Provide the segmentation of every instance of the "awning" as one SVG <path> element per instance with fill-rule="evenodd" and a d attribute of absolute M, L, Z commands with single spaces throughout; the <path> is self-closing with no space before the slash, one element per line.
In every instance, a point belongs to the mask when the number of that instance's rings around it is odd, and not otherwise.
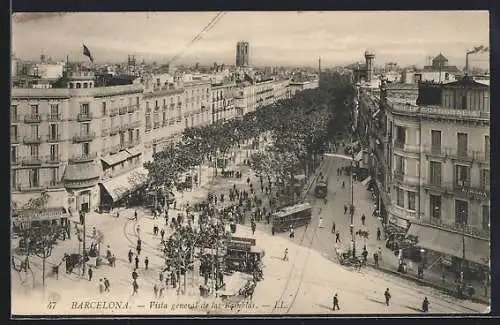
<path fill-rule="evenodd" d="M 365 186 L 369 185 L 368 184 L 371 180 L 371 176 L 369 176 L 364 180 L 362 181 L 362 185 Z"/>
<path fill-rule="evenodd" d="M 409 229 L 407 235 L 412 235 L 418 237 L 418 246 L 427 249 L 459 258 L 463 258 L 463 254 L 464 242 L 465 244 L 465 259 L 472 262 L 488 266 L 489 264 L 490 252 L 489 241 L 483 240 L 458 233 L 451 232 L 437 228 L 420 225 L 416 224 L 412 224 Z"/>
<path fill-rule="evenodd" d="M 140 149 L 136 147 L 128 149 L 125 150 L 130 154 L 130 156 L 134 157 L 135 156 L 141 155 L 142 153 Z"/>
<path fill-rule="evenodd" d="M 142 185 L 145 184 L 147 180 L 148 172 L 144 167 L 139 167 L 125 174 L 114 177 L 105 181 L 101 183 L 102 187 L 109 193 L 114 202 L 122 198 L 128 194 L 132 192 L 138 188 Z"/>
<path fill-rule="evenodd" d="M 81 163 L 73 164 L 68 164 L 65 170 L 63 177 L 64 181 L 74 181 L 87 180 L 97 178 L 99 178 L 101 173 L 101 169 L 99 165 L 94 161 L 90 162 Z"/>
<path fill-rule="evenodd" d="M 112 166 L 122 162 L 126 160 L 132 156 L 126 151 L 121 151 L 115 154 L 105 157 L 101 157 L 102 162 L 103 161 L 110 166 Z"/>

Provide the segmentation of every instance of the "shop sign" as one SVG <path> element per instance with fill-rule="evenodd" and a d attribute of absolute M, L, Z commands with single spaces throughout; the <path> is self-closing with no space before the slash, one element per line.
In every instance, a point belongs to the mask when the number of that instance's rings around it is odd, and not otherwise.
<path fill-rule="evenodd" d="M 461 188 L 462 193 L 463 193 L 469 197 L 472 198 L 479 200 L 484 200 L 488 198 L 488 193 L 485 191 L 478 189 L 467 187 L 466 188 L 465 186 Z"/>

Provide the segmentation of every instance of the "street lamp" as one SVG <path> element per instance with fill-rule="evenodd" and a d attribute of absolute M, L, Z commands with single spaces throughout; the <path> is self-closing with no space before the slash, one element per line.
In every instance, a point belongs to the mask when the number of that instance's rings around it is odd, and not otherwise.
<path fill-rule="evenodd" d="M 80 222 L 83 226 L 83 230 L 82 243 L 83 247 L 82 248 L 82 277 L 85 276 L 85 272 L 86 252 L 86 227 L 85 212 L 81 210 L 79 214 L 80 214 Z"/>

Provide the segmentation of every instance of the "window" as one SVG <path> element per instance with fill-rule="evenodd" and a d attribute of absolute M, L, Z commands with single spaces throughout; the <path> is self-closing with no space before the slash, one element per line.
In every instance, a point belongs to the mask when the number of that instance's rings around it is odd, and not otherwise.
<path fill-rule="evenodd" d="M 158 110 L 159 109 L 158 100 L 155 100 L 155 110 Z"/>
<path fill-rule="evenodd" d="M 80 106 L 80 113 L 83 115 L 88 115 L 89 113 L 89 104 L 87 103 L 82 103 Z"/>
<path fill-rule="evenodd" d="M 57 138 L 57 124 L 50 124 L 49 127 L 49 138 L 53 140 L 56 140 Z"/>
<path fill-rule="evenodd" d="M 396 161 L 396 173 L 399 174 L 403 175 L 405 171 L 405 158 L 401 156 L 396 155 L 395 157 Z"/>
<path fill-rule="evenodd" d="M 102 102 L 102 115 L 105 116 L 107 115 L 107 111 L 106 102 Z"/>
<path fill-rule="evenodd" d="M 58 117 L 59 113 L 58 104 L 51 104 L 50 107 L 50 113 L 52 117 Z"/>
<path fill-rule="evenodd" d="M 58 181 L 59 177 L 59 169 L 57 168 L 52 168 L 51 171 L 51 183 L 54 184 Z"/>
<path fill-rule="evenodd" d="M 133 130 L 129 130 L 129 135 L 128 133 L 129 137 L 129 143 L 132 143 L 133 141 Z"/>
<path fill-rule="evenodd" d="M 125 142 L 125 134 L 122 132 L 120 132 L 120 146 L 124 146 Z"/>
<path fill-rule="evenodd" d="M 17 147 L 15 146 L 11 146 L 11 162 L 15 163 L 17 160 Z M 11 171 L 12 173 L 12 170 Z"/>
<path fill-rule="evenodd" d="M 163 112 L 163 123 L 167 122 L 166 121 L 166 112 Z"/>
<path fill-rule="evenodd" d="M 397 195 L 397 205 L 400 207 L 404 207 L 404 191 L 402 189 L 398 188 L 397 189 L 396 193 Z"/>
<path fill-rule="evenodd" d="M 86 82 L 83 83 L 83 88 L 88 88 L 88 83 Z"/>
<path fill-rule="evenodd" d="M 458 227 L 459 226 L 467 225 L 468 219 L 468 202 L 466 201 L 459 200 L 455 200 L 455 223 Z"/>
<path fill-rule="evenodd" d="M 18 135 L 18 126 L 16 125 L 11 125 L 11 138 L 13 139 L 17 139 Z"/>
<path fill-rule="evenodd" d="M 482 226 L 483 230 L 489 230 L 490 228 L 490 206 L 488 205 L 483 205 L 482 208 Z"/>
<path fill-rule="evenodd" d="M 467 149 L 468 143 L 467 134 L 465 133 L 457 133 L 457 152 L 459 156 L 467 156 Z"/>
<path fill-rule="evenodd" d="M 16 188 L 17 186 L 17 170 L 12 170 L 10 171 L 11 175 L 12 188 Z"/>
<path fill-rule="evenodd" d="M 38 158 L 39 154 L 39 145 L 35 144 L 32 144 L 28 147 L 30 147 L 30 153 L 31 157 L 36 158 Z"/>
<path fill-rule="evenodd" d="M 431 133 L 431 142 L 432 140 L 431 148 L 432 152 L 440 153 L 441 151 L 441 131 L 437 130 L 432 130 Z"/>
<path fill-rule="evenodd" d="M 429 165 L 430 167 L 430 183 L 434 185 L 441 185 L 442 166 L 441 162 L 431 161 Z"/>
<path fill-rule="evenodd" d="M 463 186 L 469 186 L 470 180 L 470 169 L 468 166 L 460 165 L 455 165 L 455 184 L 460 187 Z"/>
<path fill-rule="evenodd" d="M 416 209 L 416 194 L 417 193 L 408 191 L 408 210 L 410 210 L 415 211 Z"/>
<path fill-rule="evenodd" d="M 90 133 L 90 124 L 88 123 L 82 123 L 81 126 L 81 133 L 82 135 L 86 135 Z"/>
<path fill-rule="evenodd" d="M 50 147 L 50 156 L 52 161 L 56 160 L 58 157 L 58 145 L 56 144 L 51 144 Z"/>
<path fill-rule="evenodd" d="M 485 158 L 485 159 L 489 160 L 490 158 L 490 136 L 485 136 L 484 146 Z"/>
<path fill-rule="evenodd" d="M 31 114 L 33 115 L 37 115 L 39 112 L 38 105 L 31 105 Z"/>
<path fill-rule="evenodd" d="M 485 190 L 489 191 L 490 187 L 490 171 L 486 169 L 482 169 L 484 170 L 481 170 L 481 175 L 480 184 L 482 189 Z"/>
<path fill-rule="evenodd" d="M 431 195 L 430 196 L 430 214 L 432 218 L 436 219 L 440 219 L 441 215 L 441 196 Z"/>
<path fill-rule="evenodd" d="M 88 143 L 83 143 L 82 146 L 82 154 L 85 155 L 89 155 L 90 153 L 90 143 L 86 142 Z"/>
<path fill-rule="evenodd" d="M 38 187 L 39 185 L 39 170 L 37 169 L 30 169 L 29 171 L 29 175 L 30 187 Z"/>
<path fill-rule="evenodd" d="M 406 142 L 406 130 L 404 127 L 400 126 L 396 126 L 396 135 L 395 144 L 398 146 L 403 146 Z"/>
<path fill-rule="evenodd" d="M 140 104 L 140 99 L 137 95 L 136 100 L 136 105 L 139 106 Z"/>
<path fill-rule="evenodd" d="M 146 116 L 145 127 L 146 130 L 150 130 L 151 128 L 151 118 L 150 116 Z"/>
<path fill-rule="evenodd" d="M 166 107 L 167 103 L 166 105 L 166 98 L 164 98 L 163 101 L 163 107 Z"/>
<path fill-rule="evenodd" d="M 11 113 L 12 119 L 13 121 L 17 121 L 18 117 L 18 114 L 17 105 L 11 105 Z"/>
<path fill-rule="evenodd" d="M 138 141 L 139 138 L 139 133 L 140 135 L 139 131 L 140 133 L 139 129 L 136 129 L 136 138 Z"/>

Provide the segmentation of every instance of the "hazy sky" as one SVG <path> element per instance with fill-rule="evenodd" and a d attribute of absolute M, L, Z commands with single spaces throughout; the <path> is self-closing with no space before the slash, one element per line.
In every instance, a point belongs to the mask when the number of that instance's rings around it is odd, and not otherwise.
<path fill-rule="evenodd" d="M 12 45 L 16 56 L 26 59 L 37 59 L 41 52 L 54 58 L 65 58 L 68 54 L 72 60 L 82 60 L 82 42 L 88 46 L 97 62 L 112 61 L 125 61 L 128 54 L 135 54 L 139 60 L 165 62 L 180 52 L 185 51 L 177 62 L 199 62 L 203 64 L 221 63 L 234 64 L 236 41 L 243 40 L 250 41 L 250 64 L 311 65 L 316 66 L 319 55 L 324 66 L 350 63 L 363 60 L 364 49 L 375 49 L 377 65 L 393 60 L 401 65 L 425 65 L 427 56 L 434 56 L 441 52 L 449 59 L 449 63 L 461 67 L 465 65 L 465 51 L 479 45 L 489 46 L 489 17 L 487 11 L 479 12 L 325 12 L 226 12 L 214 27 L 203 34 L 202 39 L 194 43 L 186 49 L 186 45 L 216 16 L 217 12 L 90 13 L 16 13 L 12 19 Z M 488 54 L 470 56 L 471 65 L 487 66 Z"/>

